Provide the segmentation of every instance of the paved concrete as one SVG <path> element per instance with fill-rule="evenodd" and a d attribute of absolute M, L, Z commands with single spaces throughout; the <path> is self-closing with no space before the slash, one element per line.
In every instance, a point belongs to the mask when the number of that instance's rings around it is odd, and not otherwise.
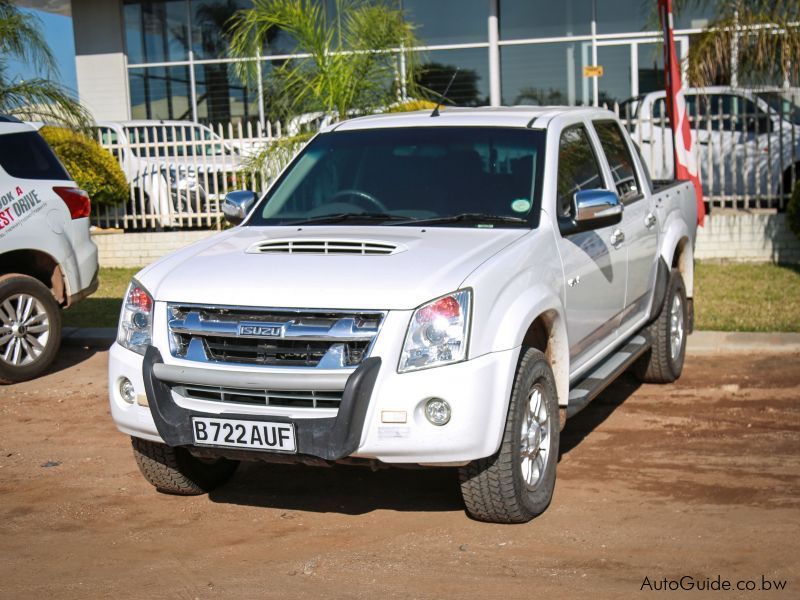
<path fill-rule="evenodd" d="M 702 354 L 744 353 L 750 352 L 793 353 L 800 352 L 800 333 L 769 333 L 696 331 L 688 339 L 687 353 L 691 355 Z M 65 327 L 63 331 L 63 344 L 71 346 L 83 346 L 107 348 L 114 342 L 116 335 L 116 328 L 85 328 Z"/>

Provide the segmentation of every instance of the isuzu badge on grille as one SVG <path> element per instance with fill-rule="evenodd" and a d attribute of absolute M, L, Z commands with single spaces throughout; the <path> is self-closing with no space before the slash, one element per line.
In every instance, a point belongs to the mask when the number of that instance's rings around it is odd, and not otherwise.
<path fill-rule="evenodd" d="M 282 337 L 283 333 L 283 324 L 245 323 L 240 323 L 238 326 L 238 336 L 259 337 Z"/>

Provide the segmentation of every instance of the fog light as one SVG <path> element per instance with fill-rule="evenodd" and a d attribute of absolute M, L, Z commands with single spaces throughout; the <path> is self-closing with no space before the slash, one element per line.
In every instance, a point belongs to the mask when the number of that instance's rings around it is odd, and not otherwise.
<path fill-rule="evenodd" d="M 119 388 L 120 394 L 124 401 L 133 404 L 136 399 L 136 395 L 134 387 L 132 383 L 129 379 L 123 377 L 120 381 Z"/>
<path fill-rule="evenodd" d="M 451 415 L 451 409 L 449 405 L 445 400 L 438 398 L 430 398 L 425 405 L 425 417 L 433 424 L 439 426 L 445 425 L 449 422 Z"/>

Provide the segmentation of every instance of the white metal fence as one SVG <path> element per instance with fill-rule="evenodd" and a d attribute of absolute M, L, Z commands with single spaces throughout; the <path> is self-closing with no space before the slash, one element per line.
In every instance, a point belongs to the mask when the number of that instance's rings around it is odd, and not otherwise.
<path fill-rule="evenodd" d="M 771 209 L 784 210 L 800 173 L 800 113 L 792 103 L 781 103 L 778 111 L 762 104 L 758 106 L 744 97 L 730 102 L 731 94 L 690 95 L 687 104 L 687 112 L 691 126 L 693 152 L 697 163 L 706 203 L 711 211 L 718 209 L 751 210 L 756 209 Z M 664 101 L 661 97 L 647 107 L 639 106 L 634 102 L 611 107 L 626 125 L 655 181 L 674 178 L 672 137 Z"/>
<path fill-rule="evenodd" d="M 222 224 L 221 204 L 227 192 L 238 189 L 264 190 L 303 144 L 294 140 L 279 123 L 260 126 L 233 124 L 215 126 L 213 130 L 190 123 L 152 125 L 100 126 L 98 140 L 116 156 L 129 182 L 129 200 L 118 207 L 98 207 L 93 212 L 93 222 L 99 226 L 138 230 L 220 228 Z M 691 116 L 693 145 L 709 209 L 784 209 L 795 182 L 800 176 L 800 155 L 799 114 L 783 112 L 728 112 L 705 110 L 700 105 Z M 672 142 L 666 112 L 656 101 L 650 114 L 640 114 L 640 107 L 630 104 L 613 107 L 631 134 L 654 180 L 670 179 L 673 175 Z M 263 169 L 249 167 L 252 157 L 264 152 L 269 153 Z M 308 123 L 301 121 L 303 128 L 318 127 L 319 120 L 307 119 Z M 294 136 L 300 130 L 296 122 L 288 128 Z"/>
<path fill-rule="evenodd" d="M 97 140 L 116 157 L 129 184 L 128 201 L 115 207 L 96 207 L 91 220 L 98 226 L 137 230 L 220 228 L 222 223 L 221 203 L 229 191 L 240 189 L 264 190 L 297 149 L 289 143 L 280 123 L 267 123 L 265 127 L 239 124 L 218 125 L 212 129 L 191 122 L 181 123 L 132 122 L 127 124 L 101 123 L 97 129 Z M 253 157 L 270 149 L 264 168 L 254 169 L 250 167 Z"/>

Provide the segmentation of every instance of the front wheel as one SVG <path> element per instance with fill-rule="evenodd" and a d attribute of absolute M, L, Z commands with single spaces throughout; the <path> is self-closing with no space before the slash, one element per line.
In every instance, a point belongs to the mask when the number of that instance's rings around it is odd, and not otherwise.
<path fill-rule="evenodd" d="M 24 275 L 12 275 L 0 280 L 0 383 L 14 383 L 35 378 L 47 369 L 55 357 L 61 342 L 61 310 L 50 290 L 38 280 Z"/>
<path fill-rule="evenodd" d="M 234 473 L 239 462 L 222 458 L 207 460 L 195 457 L 185 448 L 169 446 L 133 437 L 132 444 L 134 455 L 140 471 L 147 481 L 158 490 L 164 493 L 179 495 L 200 495 L 211 491 L 227 482 Z"/>
<path fill-rule="evenodd" d="M 473 461 L 459 470 L 462 494 L 468 515 L 478 520 L 496 523 L 524 523 L 544 512 L 550 503 L 554 490 L 559 448 L 559 415 L 555 380 L 549 364 L 542 352 L 531 348 L 523 350 L 516 373 L 503 437 L 499 451 L 494 456 Z"/>

